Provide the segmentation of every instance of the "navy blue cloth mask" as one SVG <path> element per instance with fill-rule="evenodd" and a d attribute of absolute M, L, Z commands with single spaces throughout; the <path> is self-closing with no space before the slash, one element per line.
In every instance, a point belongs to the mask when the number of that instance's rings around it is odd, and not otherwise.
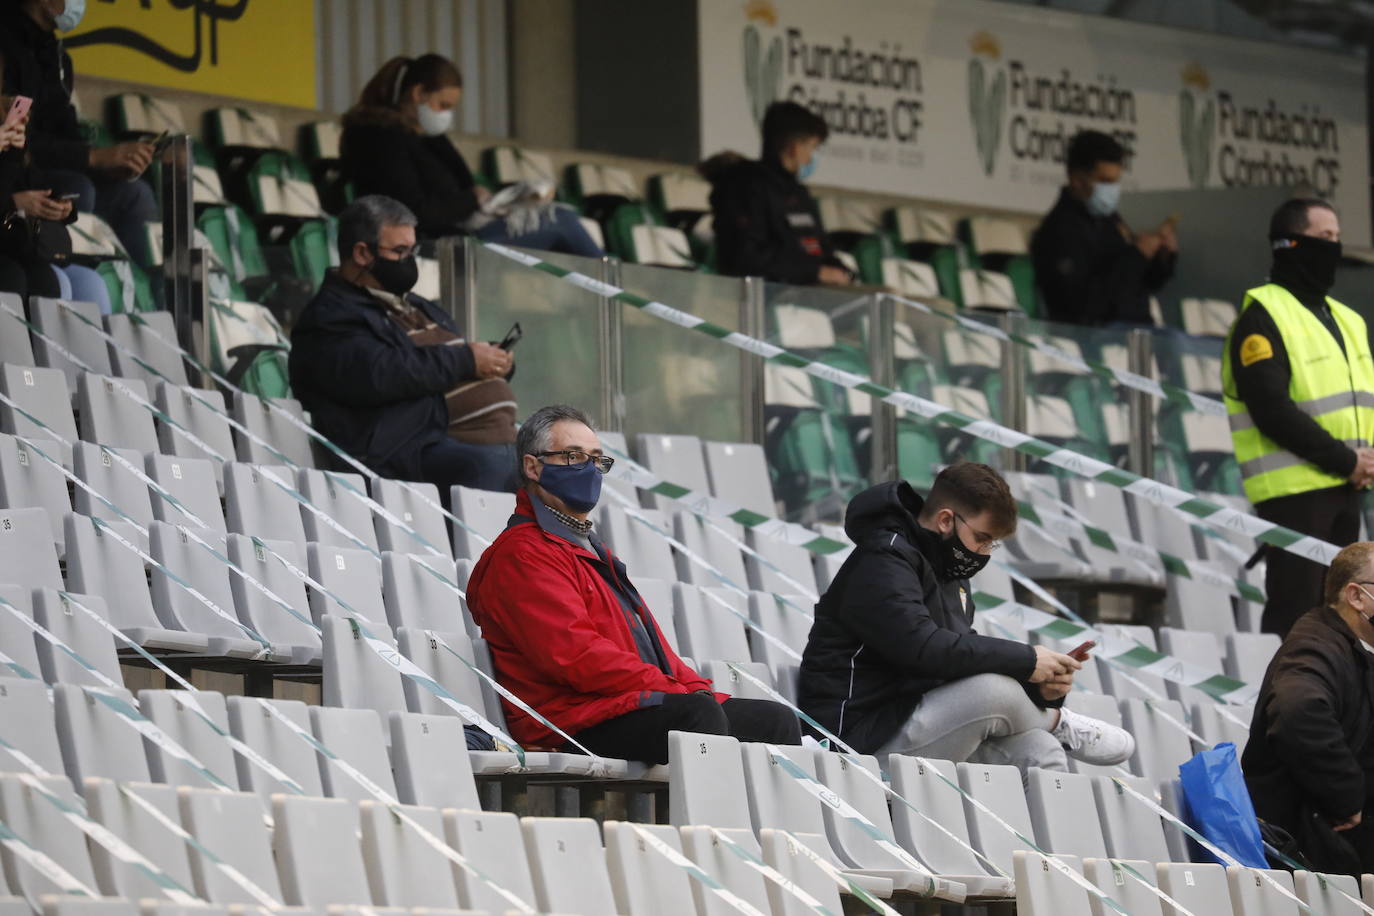
<path fill-rule="evenodd" d="M 590 512 L 597 505 L 602 487 L 602 473 L 594 461 L 588 461 L 581 465 L 562 465 L 544 464 L 538 483 L 546 491 L 560 500 L 573 512 L 582 513 Z"/>

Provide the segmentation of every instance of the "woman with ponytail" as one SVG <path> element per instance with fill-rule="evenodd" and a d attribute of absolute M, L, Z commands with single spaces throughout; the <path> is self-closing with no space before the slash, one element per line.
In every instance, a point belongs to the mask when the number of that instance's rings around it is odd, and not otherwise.
<path fill-rule="evenodd" d="M 417 58 L 397 57 L 387 62 L 364 88 L 357 104 L 344 115 L 341 153 L 344 175 L 353 183 L 356 196 L 383 195 L 401 201 L 417 215 L 420 237 L 435 238 L 469 232 L 484 240 L 594 257 L 604 254 L 581 225 L 572 209 L 546 202 L 526 201 L 516 207 L 519 219 L 482 212 L 492 194 L 478 184 L 462 156 L 447 136 L 463 89 L 461 71 L 442 55 L 426 54 Z"/>

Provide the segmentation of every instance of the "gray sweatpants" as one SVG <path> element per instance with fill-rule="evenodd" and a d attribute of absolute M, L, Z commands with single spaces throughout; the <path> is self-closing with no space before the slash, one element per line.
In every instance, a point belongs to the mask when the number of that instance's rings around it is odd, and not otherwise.
<path fill-rule="evenodd" d="M 982 674 L 947 683 L 926 693 L 901 730 L 877 751 L 877 757 L 884 763 L 888 754 L 915 755 L 958 762 L 1014 765 L 1024 770 L 1030 767 L 1067 771 L 1066 753 L 1049 731 L 1056 720 L 1056 711 L 1040 709 L 1032 702 L 1019 682 L 999 674 Z"/>

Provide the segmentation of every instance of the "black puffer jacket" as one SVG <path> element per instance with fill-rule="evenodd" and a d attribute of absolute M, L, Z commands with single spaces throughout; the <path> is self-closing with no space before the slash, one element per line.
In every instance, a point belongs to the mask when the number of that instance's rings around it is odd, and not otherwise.
<path fill-rule="evenodd" d="M 292 331 L 289 364 L 291 386 L 319 431 L 383 476 L 422 481 L 419 456 L 423 447 L 446 436 L 449 417 L 444 394 L 461 382 L 476 378 L 474 357 L 469 346 L 415 346 L 401 327 L 386 316 L 383 304 L 363 288 L 346 281 L 332 270 Z M 457 332 L 448 316 L 439 308 L 413 293 L 406 299 L 441 326 Z"/>
<path fill-rule="evenodd" d="M 33 99 L 27 131 L 26 147 L 36 165 L 41 169 L 83 171 L 88 167 L 90 147 L 83 137 L 72 101 L 73 73 L 71 58 L 62 47 L 55 32 L 41 28 L 21 7 L 20 2 L 0 3 L 0 61 L 3 65 L 4 92 L 8 95 L 27 96 Z"/>
<path fill-rule="evenodd" d="M 1025 683 L 1036 667 L 1033 647 L 1009 640 L 978 635 L 972 629 L 973 604 L 968 580 L 944 578 L 940 573 L 939 535 L 917 524 L 923 500 L 905 481 L 877 485 L 853 498 L 846 513 L 845 531 L 857 546 L 819 602 L 801 667 L 799 707 L 862 753 L 873 753 L 894 736 L 927 691 L 954 680 L 984 673 L 1001 673 Z M 1058 706 L 1041 700 L 1037 690 L 1027 692 L 1040 706 Z"/>

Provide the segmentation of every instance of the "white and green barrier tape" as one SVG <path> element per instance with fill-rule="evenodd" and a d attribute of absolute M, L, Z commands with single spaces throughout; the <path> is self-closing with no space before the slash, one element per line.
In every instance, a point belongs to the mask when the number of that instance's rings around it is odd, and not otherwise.
<path fill-rule="evenodd" d="M 525 266 L 545 272 L 596 295 L 633 306 L 668 323 L 694 331 L 771 362 L 798 369 L 844 389 L 858 391 L 942 425 L 952 426 L 979 438 L 1032 457 L 1075 474 L 1125 490 L 1157 504 L 1175 508 L 1219 527 L 1240 531 L 1260 541 L 1318 563 L 1328 564 L 1339 550 L 1335 545 L 1201 498 L 1173 486 L 1114 467 L 1099 460 L 985 420 L 975 419 L 930 400 L 877 384 L 867 377 L 808 359 L 760 339 L 732 331 L 685 312 L 502 245 L 485 244 L 488 249 Z"/>

